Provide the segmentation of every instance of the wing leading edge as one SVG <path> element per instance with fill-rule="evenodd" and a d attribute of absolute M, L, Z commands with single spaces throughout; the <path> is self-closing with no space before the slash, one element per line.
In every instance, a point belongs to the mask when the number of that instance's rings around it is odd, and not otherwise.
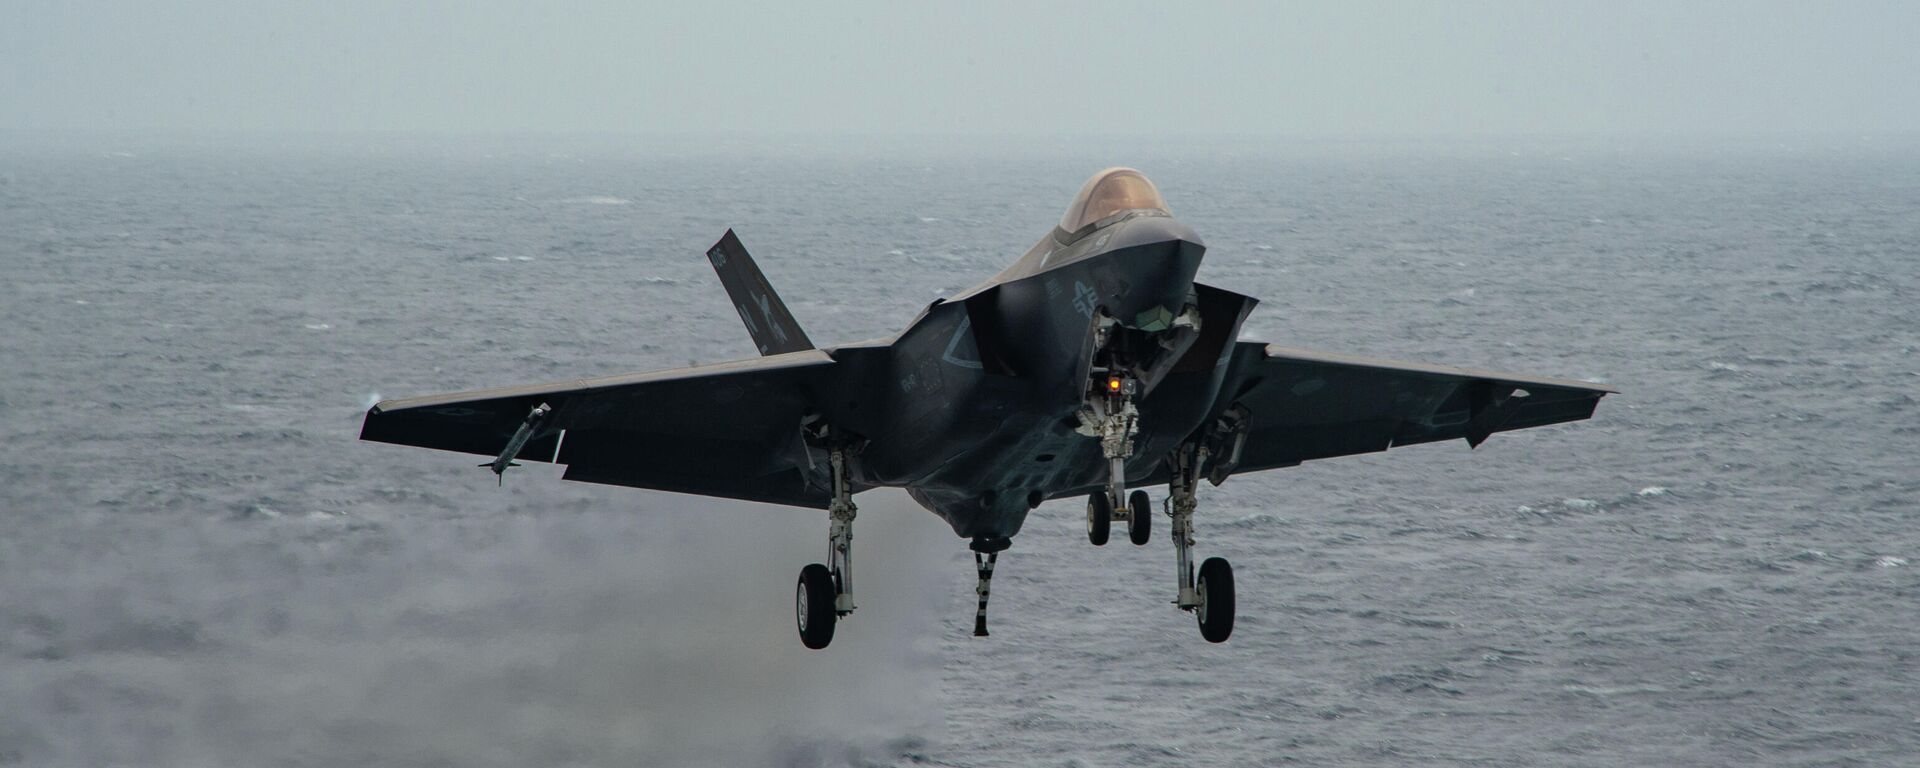
<path fill-rule="evenodd" d="M 1603 396 L 1619 391 L 1611 387 L 1584 381 L 1512 374 L 1321 352 L 1239 341 L 1216 409 L 1223 412 L 1240 408 L 1248 422 L 1239 462 L 1230 470 L 1236 473 L 1297 465 L 1303 461 L 1382 451 L 1392 447 L 1460 438 L 1476 447 L 1493 433 L 1588 419 Z"/>
<path fill-rule="evenodd" d="M 531 411 L 544 403 L 553 410 L 513 459 L 567 464 L 565 479 L 821 508 L 831 499 L 821 474 L 814 472 L 801 439 L 801 424 L 820 397 L 834 387 L 839 367 L 826 351 L 807 350 L 742 361 L 664 371 L 465 392 L 381 402 L 368 411 L 361 439 L 490 456 L 503 452 Z"/>

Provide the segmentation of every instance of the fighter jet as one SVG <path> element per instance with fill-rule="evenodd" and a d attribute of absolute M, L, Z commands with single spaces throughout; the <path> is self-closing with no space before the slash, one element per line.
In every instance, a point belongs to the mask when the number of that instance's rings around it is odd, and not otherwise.
<path fill-rule="evenodd" d="M 1155 185 L 1137 170 L 1112 167 L 1087 181 L 1056 226 L 1010 266 L 972 288 L 930 304 L 892 337 L 817 348 L 730 229 L 706 254 L 762 356 L 735 362 L 379 402 L 366 414 L 361 439 L 492 456 L 484 466 L 498 475 L 521 460 L 565 464 L 563 479 L 827 510 L 828 560 L 802 568 L 795 587 L 795 625 L 807 648 L 826 648 L 839 620 L 855 610 L 852 534 L 858 492 L 898 486 L 970 543 L 978 572 L 974 635 L 984 636 L 992 570 L 1033 509 L 1051 499 L 1084 498 L 1088 540 L 1103 546 L 1117 521 L 1135 546 L 1148 543 L 1157 509 L 1146 487 L 1166 486 L 1159 512 L 1168 518 L 1175 564 L 1175 605 L 1193 614 L 1206 641 L 1227 641 L 1235 618 L 1233 570 L 1223 557 L 1194 564 L 1199 485 L 1245 473 L 1456 438 L 1476 447 L 1493 433 L 1587 419 L 1612 388 L 1594 383 L 1334 354 L 1240 340 L 1241 328 L 1257 299 L 1195 280 L 1206 248 L 1199 235 L 1172 215 Z"/>

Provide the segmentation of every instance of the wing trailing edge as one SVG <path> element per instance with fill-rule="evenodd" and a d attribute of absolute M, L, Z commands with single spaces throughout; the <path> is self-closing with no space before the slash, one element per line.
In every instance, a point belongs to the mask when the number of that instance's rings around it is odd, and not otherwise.
<path fill-rule="evenodd" d="M 1239 341 L 1215 411 L 1237 406 L 1247 411 L 1245 453 L 1233 473 L 1292 466 L 1305 461 L 1383 451 L 1396 447 L 1461 438 L 1475 448 L 1497 433 L 1590 419 L 1600 399 L 1619 391 L 1603 383 L 1390 360 Z"/>

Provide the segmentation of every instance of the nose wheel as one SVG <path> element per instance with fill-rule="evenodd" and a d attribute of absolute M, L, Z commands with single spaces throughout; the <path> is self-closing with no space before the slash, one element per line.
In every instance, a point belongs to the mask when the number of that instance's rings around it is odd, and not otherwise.
<path fill-rule="evenodd" d="M 1152 504 L 1145 491 L 1135 490 L 1129 495 L 1126 507 L 1116 508 L 1111 496 L 1105 490 L 1089 494 L 1087 505 L 1087 530 L 1089 541 L 1096 546 L 1104 546 L 1110 538 L 1112 523 L 1116 517 L 1123 519 L 1126 524 L 1128 539 L 1136 546 L 1143 546 L 1150 540 L 1152 523 Z"/>
<path fill-rule="evenodd" d="M 1128 510 L 1128 529 L 1129 539 L 1135 546 L 1144 546 L 1149 540 L 1151 534 L 1152 512 L 1152 504 L 1146 492 L 1142 490 L 1135 490 L 1129 495 Z"/>
<path fill-rule="evenodd" d="M 1104 546 L 1109 540 L 1114 507 L 1111 497 L 1104 490 L 1089 494 L 1087 505 L 1087 531 L 1090 542 L 1096 546 Z"/>

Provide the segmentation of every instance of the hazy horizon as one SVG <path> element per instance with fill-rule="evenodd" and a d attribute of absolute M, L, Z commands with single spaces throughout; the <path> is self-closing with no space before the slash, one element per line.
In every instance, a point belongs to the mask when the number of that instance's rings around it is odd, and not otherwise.
<path fill-rule="evenodd" d="M 648 8 L 598 0 L 538 7 L 345 3 L 297 7 L 200 0 L 160 6 L 123 2 L 19 2 L 0 10 L 0 130 L 10 136 L 95 132 L 176 135 L 755 137 L 1175 138 L 1396 139 L 1511 137 L 1905 136 L 1920 131 L 1920 50 L 1906 38 L 1920 26 L 1920 5 L 1860 2 L 1835 9 L 1784 3 L 1355 4 L 1335 7 L 1210 2 L 1196 7 L 1124 3 L 1026 8 L 1010 3 L 922 8 L 875 4 L 675 6 Z"/>

